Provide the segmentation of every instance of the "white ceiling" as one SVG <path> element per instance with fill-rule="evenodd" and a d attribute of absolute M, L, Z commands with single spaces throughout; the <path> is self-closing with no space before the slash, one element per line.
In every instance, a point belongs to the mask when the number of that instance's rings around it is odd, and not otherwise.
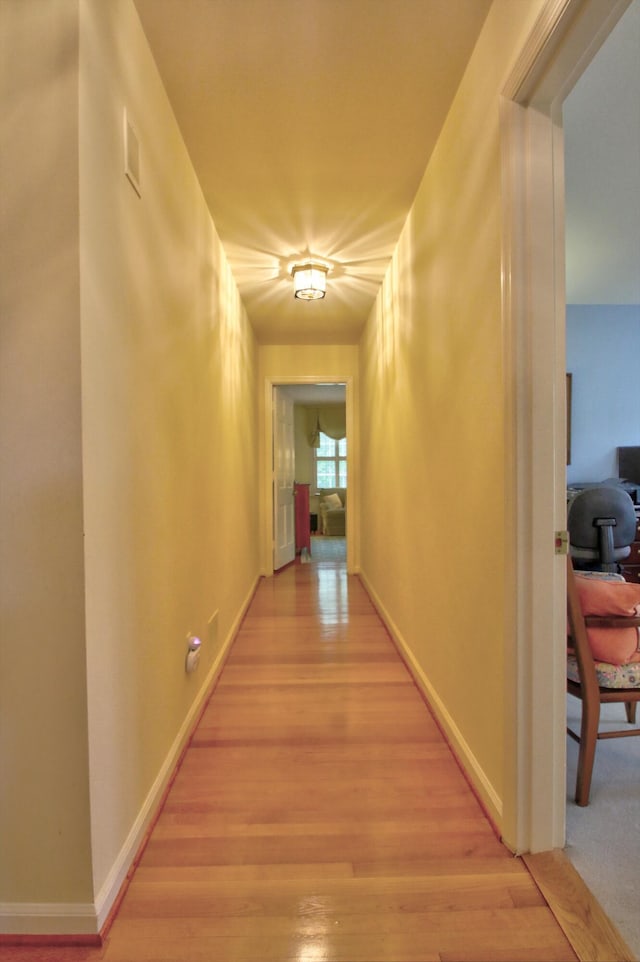
<path fill-rule="evenodd" d="M 432 150 L 488 10 L 491 0 L 134 0 L 251 322 L 261 343 L 355 343 L 372 306 Z M 330 262 L 327 298 L 314 302 L 294 301 L 289 264 L 307 252 Z"/>
<path fill-rule="evenodd" d="M 432 150 L 488 10 L 491 0 L 135 0 L 138 12 L 256 335 L 262 343 L 355 343 L 372 306 Z M 566 105 L 568 144 L 568 284 L 572 298 L 581 297 L 578 276 L 590 279 L 589 297 L 602 304 L 613 296 L 601 285 L 592 250 L 596 244 L 608 253 L 606 277 L 612 278 L 611 262 L 622 270 L 638 251 L 637 240 L 625 239 L 619 213 L 609 226 L 615 186 L 623 187 L 624 231 L 639 227 L 638 209 L 628 197 L 638 170 L 638 140 L 630 137 L 640 101 L 636 56 L 634 81 L 621 80 L 622 62 L 637 48 L 639 0 L 635 0 L 635 27 L 616 30 L 616 47 L 606 66 L 599 67 L 606 45 Z M 314 302 L 294 301 L 289 266 L 306 252 L 330 262 L 327 298 Z M 603 89 L 617 79 L 617 91 L 603 108 L 596 108 Z M 619 150 L 624 158 L 613 176 L 610 156 Z M 617 271 L 613 289 L 618 300 L 625 288 Z M 632 120 L 616 120 L 628 110 Z M 626 135 L 622 148 L 612 146 Z"/>
<path fill-rule="evenodd" d="M 577 304 L 640 304 L 640 0 L 634 0 L 566 100 L 563 109 L 563 123 L 565 134 L 567 280 L 567 302 Z"/>
<path fill-rule="evenodd" d="M 297 404 L 310 405 L 330 403 L 346 403 L 346 386 L 343 384 L 319 384 L 302 384 L 281 386 L 281 389 L 293 399 Z"/>

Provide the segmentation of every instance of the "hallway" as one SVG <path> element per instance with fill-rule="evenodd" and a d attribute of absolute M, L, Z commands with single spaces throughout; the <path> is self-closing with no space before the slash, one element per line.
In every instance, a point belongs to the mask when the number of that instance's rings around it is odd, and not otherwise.
<path fill-rule="evenodd" d="M 320 562 L 310 565 L 291 565 L 276 577 L 262 580 L 189 747 L 103 949 L 0 949 L 0 958 L 57 962 L 240 962 L 419 962 L 561 960 L 576 958 L 524 865 L 499 844 L 357 577 L 347 576 L 343 564 Z"/>

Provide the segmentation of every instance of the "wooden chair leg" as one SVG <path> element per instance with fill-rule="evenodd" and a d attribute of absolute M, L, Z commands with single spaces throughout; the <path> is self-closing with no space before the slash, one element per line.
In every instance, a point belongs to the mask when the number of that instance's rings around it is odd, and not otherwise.
<path fill-rule="evenodd" d="M 630 724 L 636 724 L 636 710 L 637 702 L 633 701 L 634 702 L 626 702 L 625 705 L 627 720 Z"/>
<path fill-rule="evenodd" d="M 597 739 L 600 713 L 600 704 L 589 705 L 583 699 L 582 704 L 581 731 L 579 754 L 578 758 L 575 801 L 581 807 L 588 806 Z"/>

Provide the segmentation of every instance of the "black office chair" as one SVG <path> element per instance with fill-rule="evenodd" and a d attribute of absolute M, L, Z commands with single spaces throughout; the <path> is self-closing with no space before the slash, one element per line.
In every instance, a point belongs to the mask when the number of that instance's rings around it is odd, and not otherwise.
<path fill-rule="evenodd" d="M 604 484 L 585 489 L 577 494 L 570 503 L 567 523 L 569 534 L 570 552 L 575 570 L 596 570 L 614 572 L 619 571 L 619 562 L 630 555 L 630 546 L 635 539 L 636 519 L 633 501 L 627 492 L 613 485 Z"/>

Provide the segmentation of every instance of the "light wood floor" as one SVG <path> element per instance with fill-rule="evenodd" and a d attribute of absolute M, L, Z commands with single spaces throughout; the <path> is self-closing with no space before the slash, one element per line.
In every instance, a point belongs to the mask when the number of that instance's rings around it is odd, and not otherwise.
<path fill-rule="evenodd" d="M 3 949 L 0 957 L 33 962 L 295 962 L 508 962 L 576 959 L 574 953 L 525 866 L 501 845 L 459 770 L 358 579 L 346 576 L 343 565 L 293 565 L 276 577 L 262 581 L 106 941 L 102 949 Z"/>

